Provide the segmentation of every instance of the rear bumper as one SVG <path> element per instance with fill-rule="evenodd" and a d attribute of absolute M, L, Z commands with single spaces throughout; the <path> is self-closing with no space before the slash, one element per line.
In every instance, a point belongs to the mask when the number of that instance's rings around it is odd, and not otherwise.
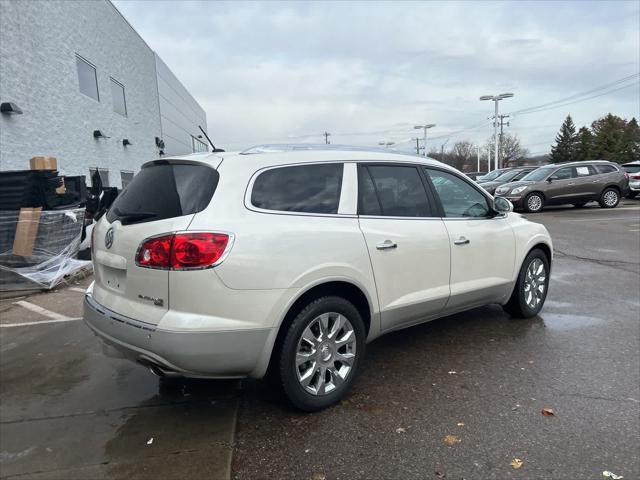
<path fill-rule="evenodd" d="M 633 193 L 640 193 L 640 181 L 638 182 L 629 182 L 629 191 Z"/>
<path fill-rule="evenodd" d="M 253 329 L 230 331 L 202 332 L 181 332 L 163 330 L 154 325 L 146 323 L 121 315 L 106 308 L 96 302 L 91 295 L 86 295 L 84 303 L 84 321 L 107 346 L 106 353 L 111 356 L 123 357 L 153 368 L 156 373 L 194 377 L 217 378 L 237 378 L 244 377 L 257 370 L 264 349 L 273 329 Z"/>

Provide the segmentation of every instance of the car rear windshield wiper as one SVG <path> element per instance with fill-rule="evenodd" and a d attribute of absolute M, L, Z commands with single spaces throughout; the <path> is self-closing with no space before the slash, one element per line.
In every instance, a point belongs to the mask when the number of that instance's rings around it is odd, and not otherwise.
<path fill-rule="evenodd" d="M 131 221 L 135 221 L 157 217 L 158 216 L 156 213 L 148 212 L 124 212 L 119 209 L 116 206 L 113 211 L 117 215 L 120 220 Z"/>

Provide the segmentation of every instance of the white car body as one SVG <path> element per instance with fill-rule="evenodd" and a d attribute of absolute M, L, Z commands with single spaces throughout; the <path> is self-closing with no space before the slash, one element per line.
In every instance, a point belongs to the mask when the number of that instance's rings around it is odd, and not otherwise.
<path fill-rule="evenodd" d="M 361 299 L 360 307 L 367 324 L 367 342 L 389 332 L 490 303 L 505 304 L 512 294 L 523 260 L 535 246 L 546 251 L 551 262 L 552 242 L 546 228 L 512 212 L 481 218 L 449 218 L 440 216 L 415 218 L 358 215 L 358 163 L 408 164 L 438 168 L 459 177 L 484 195 L 489 205 L 494 200 L 457 170 L 431 159 L 379 151 L 363 151 L 351 149 L 316 149 L 245 154 L 197 154 L 168 160 L 207 165 L 219 172 L 220 180 L 210 203 L 199 213 L 124 226 L 118 219 L 111 224 L 104 215 L 94 227 L 93 256 L 96 277 L 85 298 L 85 321 L 100 338 L 126 356 L 163 374 L 213 378 L 263 377 L 267 370 L 276 339 L 289 310 L 297 301 L 315 290 L 326 288 L 334 292 L 342 288 Z M 261 172 L 275 167 L 324 163 L 343 163 L 342 183 L 337 214 L 315 214 L 264 210 L 251 205 L 252 184 Z M 136 255 L 143 240 L 154 235 L 183 231 L 213 231 L 233 234 L 222 259 L 214 268 L 182 271 L 166 271 L 136 266 Z M 113 247 L 106 248 L 105 237 L 111 231 Z M 379 247 L 386 242 L 396 244 L 398 248 Z"/>

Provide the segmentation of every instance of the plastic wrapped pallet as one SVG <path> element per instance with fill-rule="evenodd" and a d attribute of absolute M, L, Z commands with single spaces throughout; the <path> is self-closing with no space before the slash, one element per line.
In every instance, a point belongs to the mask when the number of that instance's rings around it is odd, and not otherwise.
<path fill-rule="evenodd" d="M 16 211 L 0 211 L 0 291 L 47 289 L 53 288 L 67 276 L 85 269 L 91 270 L 91 262 L 74 259 L 79 249 L 84 219 L 84 209 L 64 210 L 42 211 L 37 215 Z M 25 222 L 34 223 L 38 225 L 24 225 Z M 29 245 L 24 246 L 23 241 L 28 241 Z M 30 255 L 17 255 L 26 252 Z M 25 230 L 28 234 L 24 235 Z"/>

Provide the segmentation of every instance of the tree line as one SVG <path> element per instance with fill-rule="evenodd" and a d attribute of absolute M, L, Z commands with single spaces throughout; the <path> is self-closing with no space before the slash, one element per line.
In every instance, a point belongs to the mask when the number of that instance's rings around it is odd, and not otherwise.
<path fill-rule="evenodd" d="M 571 115 L 567 115 L 557 135 L 548 160 L 553 163 L 587 160 L 607 160 L 619 163 L 625 163 L 640 159 L 640 128 L 636 119 L 632 117 L 629 121 L 610 113 L 605 116 L 593 121 L 590 127 L 583 126 L 577 132 Z"/>

